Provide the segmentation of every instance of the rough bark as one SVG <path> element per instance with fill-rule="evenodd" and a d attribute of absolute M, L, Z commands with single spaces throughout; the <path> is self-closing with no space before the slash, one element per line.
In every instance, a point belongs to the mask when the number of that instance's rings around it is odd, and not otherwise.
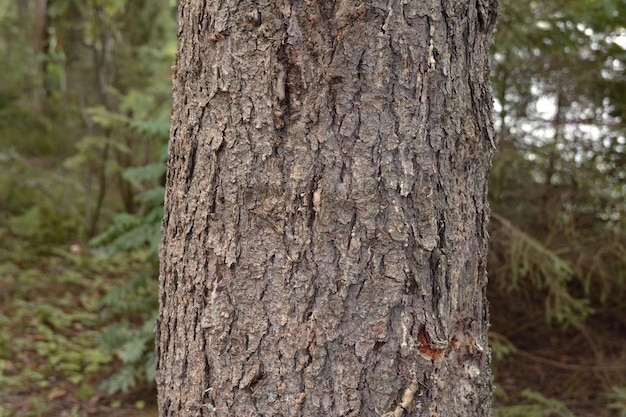
<path fill-rule="evenodd" d="M 385 1 L 187 0 L 179 3 L 179 48 L 174 76 L 174 101 L 161 252 L 160 317 L 156 327 L 159 409 L 161 417 L 206 416 L 490 416 L 492 386 L 487 341 L 488 312 L 485 298 L 488 207 L 485 195 L 493 145 L 488 53 L 497 14 L 497 0 Z"/>

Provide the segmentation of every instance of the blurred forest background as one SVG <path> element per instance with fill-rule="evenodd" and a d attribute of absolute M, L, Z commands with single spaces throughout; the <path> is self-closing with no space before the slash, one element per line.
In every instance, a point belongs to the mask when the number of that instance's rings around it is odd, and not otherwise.
<path fill-rule="evenodd" d="M 176 49 L 176 0 L 0 0 L 0 369 L 0 416 L 156 416 L 152 330 L 157 308 L 157 248 L 162 211 L 164 166 L 170 114 L 171 70 Z M 626 0 L 556 0 L 528 1 L 502 0 L 502 17 L 491 55 L 499 150 L 494 159 L 490 185 L 492 211 L 489 297 L 491 304 L 493 369 L 496 376 L 495 416 L 626 416 L 626 32 Z"/>

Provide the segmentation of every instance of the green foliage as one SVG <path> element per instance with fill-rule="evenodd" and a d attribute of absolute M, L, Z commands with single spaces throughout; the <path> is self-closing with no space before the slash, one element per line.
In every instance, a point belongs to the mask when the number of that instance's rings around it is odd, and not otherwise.
<path fill-rule="evenodd" d="M 104 300 L 108 312 L 123 318 L 107 328 L 102 337 L 103 347 L 114 351 L 123 364 L 122 368 L 103 382 L 100 388 L 111 394 L 121 391 L 125 392 L 134 387 L 138 381 L 153 382 L 155 377 L 154 338 L 153 333 L 154 323 L 158 313 L 156 277 L 158 269 L 158 246 L 160 239 L 160 226 L 163 213 L 163 204 L 164 188 L 159 183 L 165 172 L 165 165 L 163 161 L 159 163 L 151 163 L 141 167 L 132 167 L 127 169 L 123 175 L 140 191 L 138 195 L 139 209 L 135 214 L 122 213 L 115 216 L 110 227 L 90 242 L 95 246 L 110 245 L 112 253 L 127 253 L 141 251 L 146 253 L 146 258 L 150 263 L 150 268 L 130 281 L 117 291 L 109 294 Z M 161 151 L 161 158 L 166 158 L 166 151 Z M 154 130 L 163 134 L 166 130 Z M 130 317 L 137 318 L 131 324 Z M 142 325 L 134 325 L 137 321 Z"/>
<path fill-rule="evenodd" d="M 510 355 L 514 354 L 518 350 L 511 341 L 503 335 L 492 331 L 493 332 L 489 332 L 489 342 L 491 349 L 492 356 L 498 360 L 501 360 Z"/>
<path fill-rule="evenodd" d="M 550 398 L 547 398 L 540 393 L 527 389 L 522 392 L 522 397 L 528 400 L 536 403 L 542 407 L 544 416 L 567 417 L 576 417 L 576 415 L 562 402 L 558 400 Z"/>
<path fill-rule="evenodd" d="M 0 103 L 0 147 L 5 149 L 10 147 L 22 154 L 29 155 L 34 155 L 51 154 L 57 151 L 59 146 L 62 147 L 60 135 L 52 125 L 50 119 L 33 111 L 13 106 L 9 101 L 4 108 Z"/>
<path fill-rule="evenodd" d="M 622 386 L 614 386 L 611 390 L 607 395 L 607 396 L 611 402 L 608 406 L 609 408 L 617 411 L 620 417 L 626 417 L 626 387 Z"/>
<path fill-rule="evenodd" d="M 23 269 L 18 266 L 23 263 L 16 257 L 12 260 L 0 259 L 0 269 L 3 273 L 3 290 L 7 295 L 0 313 L 0 321 L 4 328 L 0 342 L 0 385 L 3 389 L 14 390 L 30 389 L 34 392 L 58 389 L 62 386 L 72 385 L 84 393 L 91 392 L 87 387 L 95 382 L 101 374 L 111 367 L 114 357 L 110 352 L 99 345 L 101 330 L 109 322 L 101 312 L 104 305 L 100 294 L 111 290 L 113 282 L 110 277 L 141 266 L 143 262 L 132 264 L 122 258 L 114 259 L 86 258 L 66 253 L 39 257 L 38 269 Z M 27 260 L 27 254 L 21 254 Z"/>
<path fill-rule="evenodd" d="M 114 253 L 135 251 L 147 247 L 147 259 L 151 261 L 151 269 L 136 277 L 118 291 L 110 294 L 104 299 L 109 312 L 126 317 L 139 316 L 142 326 L 133 325 L 126 319 L 112 325 L 103 333 L 103 345 L 110 350 L 116 346 L 121 346 L 117 353 L 123 364 L 121 370 L 103 382 L 101 387 L 110 394 L 120 391 L 125 392 L 136 385 L 137 381 L 154 381 L 155 374 L 153 329 L 158 307 L 156 300 L 157 291 L 155 278 L 158 270 L 158 257 L 157 250 L 160 237 L 160 226 L 163 210 L 163 187 L 157 184 L 140 192 L 141 207 L 136 214 L 119 214 L 114 217 L 112 225 L 104 233 L 92 240 L 92 244 L 97 245 L 110 244 Z M 135 168 L 126 172 L 127 177 L 136 184 L 155 183 L 164 173 L 164 164 L 150 164 L 143 168 Z"/>
<path fill-rule="evenodd" d="M 154 343 L 153 330 L 157 312 L 153 309 L 153 316 L 140 327 L 132 326 L 127 320 L 108 327 L 102 336 L 103 345 L 111 350 L 115 350 L 116 356 L 124 363 L 120 370 L 101 383 L 100 388 L 111 394 L 118 392 L 125 392 L 134 387 L 138 381 L 154 382 L 156 371 L 154 353 Z"/>
<path fill-rule="evenodd" d="M 521 2 L 501 0 L 502 15 L 492 52 L 493 88 L 496 101 L 495 124 L 499 139 L 488 189 L 492 208 L 489 294 L 492 300 L 493 348 L 496 363 L 505 367 L 524 349 L 542 351 L 538 356 L 551 359 L 552 366 L 559 367 L 556 353 L 544 353 L 558 342 L 559 337 L 574 337 L 584 334 L 578 358 L 572 353 L 564 354 L 569 360 L 588 364 L 596 358 L 600 365 L 609 357 L 616 361 L 611 339 L 624 340 L 619 328 L 608 323 L 620 323 L 626 309 L 624 302 L 626 273 L 626 195 L 624 167 L 626 160 L 626 105 L 625 49 L 626 3 L 622 0 L 557 0 L 549 2 Z M 569 411 L 529 390 L 523 396 L 533 404 L 515 405 L 497 411 L 501 415 L 572 415 Z M 597 384 L 607 391 L 625 383 L 619 370 L 580 378 L 563 369 L 573 387 Z M 530 379 L 526 384 L 538 384 Z"/>
<path fill-rule="evenodd" d="M 59 415 L 46 397 L 57 392 L 64 393 L 71 389 L 78 398 L 86 399 L 94 396 L 103 374 L 110 374 L 112 369 L 125 369 L 126 363 L 138 359 L 140 345 L 124 342 L 117 345 L 103 346 L 102 341 L 112 320 L 128 320 L 155 312 L 156 301 L 146 283 L 133 285 L 142 287 L 143 291 L 130 291 L 131 295 L 120 296 L 130 306 L 141 307 L 132 309 L 124 305 L 118 309 L 110 308 L 121 288 L 127 288 L 127 274 L 138 276 L 151 267 L 142 254 L 129 254 L 109 256 L 74 255 L 65 248 L 38 255 L 36 267 L 25 267 L 31 256 L 28 252 L 12 254 L 10 258 L 0 256 L 0 275 L 4 278 L 0 282 L 0 325 L 4 329 L 0 334 L 0 395 L 17 395 L 21 392 L 28 392 L 39 415 Z M 146 357 L 153 346 L 147 325 L 140 329 Z M 2 412 L 12 413 L 10 406 Z M 149 280 L 155 288 L 155 280 Z M 154 378 L 154 372 L 146 377 Z M 136 380 L 146 380 L 143 376 Z"/>
<path fill-rule="evenodd" d="M 498 233 L 493 241 L 498 245 L 504 245 L 499 250 L 507 250 L 508 262 L 505 266 L 507 279 L 504 283 L 509 291 L 519 291 L 523 282 L 525 291 L 540 291 L 545 292 L 545 315 L 548 322 L 553 322 L 565 327 L 574 324 L 581 324 L 592 311 L 588 300 L 573 297 L 568 288 L 568 283 L 573 279 L 573 269 L 570 264 L 531 236 L 515 227 L 512 223 L 494 214 L 493 218 L 497 224 L 494 234 Z"/>
<path fill-rule="evenodd" d="M 163 198 L 163 150 L 169 131 L 170 99 L 170 69 L 176 49 L 175 1 L 169 0 L 115 0 L 93 1 L 61 0 L 44 3 L 46 19 L 40 21 L 33 1 L 16 2 L 0 1 L 0 69 L 3 75 L 0 91 L 0 223 L 0 358 L 0 416 L 15 414 L 10 403 L 5 406 L 4 400 L 29 395 L 30 412 L 21 407 L 18 415 L 61 415 L 47 396 L 70 392 L 81 400 L 94 395 L 96 385 L 111 393 L 154 379 L 153 326 L 156 309 L 157 246 Z M 83 242 L 105 229 L 88 249 Z M 44 32 L 32 32 L 38 23 L 45 23 Z M 74 407 L 72 415 L 84 415 L 83 409 Z M 111 248 L 108 256 L 96 255 Z"/>
<path fill-rule="evenodd" d="M 21 156 L 12 150 L 0 153 L 0 162 L 3 166 L 3 170 L 0 174 L 0 209 L 7 214 L 7 218 L 4 222 L 0 220 L 0 233 L 6 233 L 5 241 L 10 236 L 21 238 L 17 243 L 28 243 L 42 248 L 49 244 L 58 244 L 80 236 L 82 219 L 80 215 L 81 205 L 81 196 L 78 184 L 65 176 L 62 171 L 37 166 L 34 162 Z M 8 250 L 12 247 L 0 243 L 0 249 Z"/>
<path fill-rule="evenodd" d="M 165 175 L 165 166 L 164 162 L 150 164 L 140 167 L 131 167 L 124 172 L 124 177 L 140 191 L 137 196 L 140 206 L 136 214 L 122 213 L 115 215 L 109 228 L 90 242 L 94 246 L 111 245 L 112 250 L 116 252 L 125 252 L 139 248 L 147 244 L 152 250 L 152 255 L 156 257 L 156 253 L 160 237 L 160 226 L 163 210 L 164 187 L 158 182 Z"/>
<path fill-rule="evenodd" d="M 162 120 L 152 119 L 159 110 L 155 97 L 145 92 L 130 90 L 126 95 L 116 94 L 120 100 L 119 110 L 112 111 L 102 106 L 89 107 L 86 112 L 90 119 L 103 133 L 99 135 L 85 135 L 76 144 L 77 153 L 65 161 L 65 167 L 84 171 L 89 178 L 98 178 L 97 182 L 91 181 L 86 184 L 87 195 L 98 194 L 102 196 L 110 180 L 115 178 L 119 186 L 126 212 L 131 213 L 137 211 L 137 205 L 145 206 L 149 202 L 144 200 L 160 198 L 153 193 L 146 193 L 145 186 L 151 180 L 158 180 L 164 173 L 163 163 L 156 163 L 159 156 L 155 149 L 167 139 L 167 128 Z M 95 226 L 99 219 L 100 208 L 103 200 L 93 196 L 94 211 L 90 217 L 90 230 L 95 230 Z M 129 218 L 118 217 L 113 221 L 120 226 L 119 234 L 128 227 Z M 160 215 L 158 210 L 151 215 Z M 164 117 L 162 112 L 158 117 Z"/>
<path fill-rule="evenodd" d="M 495 417 L 545 417 L 543 409 L 540 405 L 534 404 L 532 405 L 522 404 L 508 406 L 498 407 L 494 408 L 494 413 Z"/>
<path fill-rule="evenodd" d="M 522 397 L 532 404 L 523 404 L 501 407 L 497 407 L 494 411 L 495 417 L 577 417 L 563 402 L 552 398 L 547 398 L 540 393 L 527 389 L 522 391 Z"/>

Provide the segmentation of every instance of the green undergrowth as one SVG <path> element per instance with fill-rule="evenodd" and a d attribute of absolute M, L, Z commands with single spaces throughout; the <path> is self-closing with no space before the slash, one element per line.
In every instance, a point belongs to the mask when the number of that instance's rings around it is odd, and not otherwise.
<path fill-rule="evenodd" d="M 0 205 L 0 340 L 0 417 L 27 416 L 51 416 L 77 408 L 69 415 L 87 415 L 78 404 L 97 402 L 116 403 L 115 394 L 128 391 L 154 379 L 152 328 L 156 309 L 155 252 L 146 245 L 138 244 L 128 251 L 113 253 L 105 248 L 96 248 L 83 242 L 80 209 L 82 203 L 79 187 L 74 187 L 71 177 L 58 170 L 34 166 L 15 152 L 1 153 L 5 170 L 0 176 L 2 199 Z"/>
<path fill-rule="evenodd" d="M 0 334 L 0 396 L 3 400 L 4 415 L 10 415 L 11 405 L 7 398 L 17 399 L 27 397 L 43 406 L 45 410 L 32 410 L 33 415 L 46 415 L 54 410 L 55 401 L 37 401 L 35 399 L 86 400 L 98 394 L 104 380 L 124 368 L 127 361 L 136 357 L 138 351 L 151 347 L 131 343 L 107 329 L 118 326 L 130 331 L 135 323 L 143 324 L 145 319 L 141 312 L 129 313 L 130 309 L 112 302 L 127 284 L 129 275 L 139 275 L 147 268 L 144 254 L 140 253 L 112 256 L 71 253 L 70 248 L 49 248 L 49 254 L 40 256 L 34 261 L 27 252 L 13 253 L 12 259 L 3 258 L 0 263 L 0 325 L 3 330 Z M 119 390 L 132 388 L 137 378 L 131 380 L 115 380 L 105 387 L 111 394 L 119 383 Z M 72 250 L 79 251 L 75 245 Z"/>

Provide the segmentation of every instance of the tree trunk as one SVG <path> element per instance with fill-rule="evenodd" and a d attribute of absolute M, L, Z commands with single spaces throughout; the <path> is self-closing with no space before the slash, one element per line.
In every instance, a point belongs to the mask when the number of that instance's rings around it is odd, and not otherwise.
<path fill-rule="evenodd" d="M 174 77 L 174 101 L 161 252 L 160 317 L 156 328 L 160 416 L 490 416 L 492 387 L 487 340 L 486 272 L 488 207 L 486 199 L 487 179 L 493 148 L 488 53 L 497 15 L 497 0 L 390 1 L 360 0 L 186 1 L 179 5 L 179 49 Z"/>

